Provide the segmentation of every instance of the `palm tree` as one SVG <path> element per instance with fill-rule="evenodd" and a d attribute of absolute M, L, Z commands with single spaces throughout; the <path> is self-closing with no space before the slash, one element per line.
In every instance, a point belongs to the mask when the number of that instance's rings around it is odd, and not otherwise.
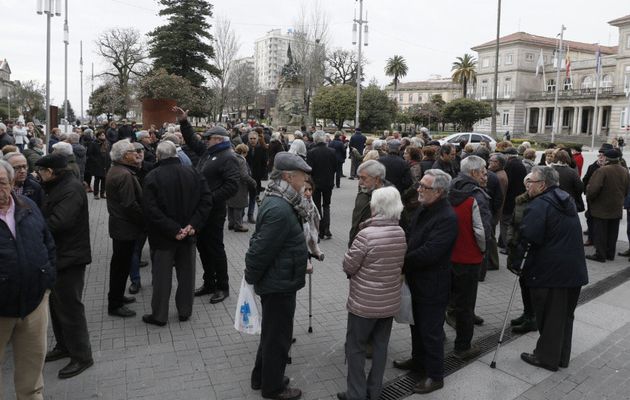
<path fill-rule="evenodd" d="M 475 58 L 467 53 L 462 57 L 456 57 L 457 61 L 453 62 L 452 69 L 452 78 L 453 82 L 462 84 L 463 88 L 463 97 L 465 98 L 467 94 L 467 87 L 468 83 L 476 83 L 476 70 L 475 70 L 477 62 Z"/>
<path fill-rule="evenodd" d="M 399 82 L 399 78 L 406 76 L 408 71 L 408 67 L 405 59 L 401 56 L 395 55 L 387 60 L 387 63 L 385 67 L 385 75 L 393 77 L 394 90 L 397 90 L 397 86 Z"/>

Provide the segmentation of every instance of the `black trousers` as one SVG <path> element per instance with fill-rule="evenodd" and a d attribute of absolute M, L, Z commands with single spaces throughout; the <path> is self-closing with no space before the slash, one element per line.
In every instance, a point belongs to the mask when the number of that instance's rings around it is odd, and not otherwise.
<path fill-rule="evenodd" d="M 605 219 L 594 217 L 592 217 L 593 225 L 593 242 L 597 256 L 614 260 L 616 248 L 616 244 L 618 237 L 620 219 Z"/>
<path fill-rule="evenodd" d="M 105 194 L 105 177 L 102 177 L 94 176 L 94 184 L 93 191 L 94 195 Z"/>
<path fill-rule="evenodd" d="M 524 309 L 523 308 L 523 313 L 527 318 L 534 319 L 535 315 L 532 304 L 530 289 L 525 283 L 524 277 L 519 277 L 519 284 L 521 291 L 522 300 Z"/>
<path fill-rule="evenodd" d="M 296 292 L 290 293 L 274 293 L 261 295 L 262 312 L 261 335 L 254 368 L 251 377 L 252 382 L 260 382 L 262 396 L 274 396 L 284 390 L 283 379 L 293 335 L 293 322 L 296 303 Z"/>
<path fill-rule="evenodd" d="M 335 181 L 337 188 L 339 188 L 342 174 L 342 172 L 344 161 L 338 161 L 337 164 L 337 166 L 335 174 Z"/>
<path fill-rule="evenodd" d="M 480 264 L 452 264 L 451 294 L 454 314 L 456 321 L 456 337 L 454 345 L 455 351 L 464 351 L 470 349 L 474 330 L 474 311 L 476 302 Z"/>
<path fill-rule="evenodd" d="M 561 363 L 567 365 L 570 360 L 574 314 L 580 294 L 581 288 L 530 288 L 533 306 L 536 316 L 537 325 L 540 336 L 534 351 L 539 360 L 552 367 L 556 367 Z"/>
<path fill-rule="evenodd" d="M 213 209 L 204 227 L 199 234 L 197 241 L 197 247 L 202 264 L 203 270 L 203 281 L 205 286 L 215 290 L 229 291 L 229 281 L 227 269 L 227 259 L 224 246 L 224 236 L 223 231 L 226 215 L 225 205 Z"/>
<path fill-rule="evenodd" d="M 446 309 L 448 304 L 451 281 L 451 273 L 449 268 L 443 268 L 438 270 L 417 272 L 408 274 L 407 278 L 412 297 L 412 306 L 415 325 L 411 325 L 412 349 L 412 357 L 414 364 L 414 369 L 418 371 L 425 371 L 427 376 L 435 380 L 442 380 L 444 376 L 444 332 L 443 328 Z"/>
<path fill-rule="evenodd" d="M 87 361 L 92 360 L 92 354 L 84 306 L 82 301 L 86 265 L 78 265 L 58 270 L 56 281 L 50 296 L 50 307 L 51 319 L 57 348 L 68 352 L 72 360 L 81 361 Z"/>
<path fill-rule="evenodd" d="M 332 192 L 333 188 L 319 188 L 317 186 L 313 194 L 313 200 L 315 204 L 318 211 L 322 217 L 320 221 L 319 231 L 320 235 L 322 235 L 330 233 L 330 208 Z"/>
<path fill-rule="evenodd" d="M 122 307 L 124 304 L 123 300 L 127 279 L 129 275 L 136 242 L 135 240 L 128 241 L 113 239 L 113 251 L 110 266 L 110 280 L 108 298 L 108 308 L 110 311 Z"/>

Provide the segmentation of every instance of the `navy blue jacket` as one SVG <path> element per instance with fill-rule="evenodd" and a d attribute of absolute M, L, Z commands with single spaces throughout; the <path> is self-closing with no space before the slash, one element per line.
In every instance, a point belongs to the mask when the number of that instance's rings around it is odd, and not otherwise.
<path fill-rule="evenodd" d="M 16 233 L 17 241 L 13 236 L 5 222 L 0 220 L 0 271 L 0 317 L 25 318 L 41 303 L 45 291 L 52 288 L 56 277 L 56 261 L 54 240 L 40 211 L 36 204 L 26 197 L 21 195 L 12 195 L 15 206 Z"/>
<path fill-rule="evenodd" d="M 458 233 L 458 223 L 456 214 L 448 201 L 445 197 L 429 207 L 421 207 L 410 217 L 410 224 L 407 230 L 407 252 L 404 263 L 404 273 L 409 276 L 415 273 L 446 268 L 450 265 L 451 255 Z"/>
<path fill-rule="evenodd" d="M 337 160 L 339 163 L 343 163 L 345 159 L 346 151 L 345 147 L 342 141 L 338 139 L 334 139 L 329 143 L 328 147 L 334 149 Z"/>
<path fill-rule="evenodd" d="M 365 144 L 367 139 L 366 136 L 361 133 L 355 132 L 350 138 L 349 145 L 351 148 L 355 148 L 360 153 L 358 154 L 363 154 L 364 148 L 365 148 Z"/>
<path fill-rule="evenodd" d="M 575 203 L 570 195 L 557 187 L 552 187 L 532 200 L 526 210 L 520 227 L 521 243 L 530 246 L 524 265 L 522 275 L 528 287 L 545 288 L 578 287 L 588 284 L 588 280 L 582 236 L 582 230 Z"/>

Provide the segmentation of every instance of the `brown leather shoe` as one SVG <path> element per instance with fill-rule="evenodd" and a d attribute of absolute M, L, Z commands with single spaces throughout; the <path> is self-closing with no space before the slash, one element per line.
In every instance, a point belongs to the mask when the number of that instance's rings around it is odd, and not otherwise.
<path fill-rule="evenodd" d="M 415 363 L 414 363 L 412 358 L 408 358 L 410 359 L 400 360 L 394 360 L 393 363 L 394 368 L 400 369 L 403 370 L 413 370 L 415 367 Z"/>
<path fill-rule="evenodd" d="M 262 398 L 281 400 L 296 400 L 300 398 L 302 394 L 301 390 L 296 388 L 289 388 L 287 387 L 280 393 L 276 395 L 268 396 L 263 395 Z"/>
<path fill-rule="evenodd" d="M 444 384 L 443 380 L 433 380 L 430 376 L 419 381 L 413 388 L 413 393 L 424 394 L 430 393 L 436 390 L 443 388 Z"/>

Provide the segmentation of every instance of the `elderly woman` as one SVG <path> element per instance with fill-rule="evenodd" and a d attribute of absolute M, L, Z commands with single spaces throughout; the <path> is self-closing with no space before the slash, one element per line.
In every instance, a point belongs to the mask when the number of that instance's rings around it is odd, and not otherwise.
<path fill-rule="evenodd" d="M 387 349 L 392 325 L 393 315 L 397 313 L 400 307 L 401 272 L 407 247 L 405 241 L 405 234 L 398 222 L 403 207 L 398 191 L 393 187 L 384 187 L 374 190 L 370 203 L 372 217 L 361 224 L 360 230 L 344 257 L 343 269 L 350 279 L 349 297 L 347 302 L 348 316 L 346 343 L 346 355 L 348 366 L 347 391 L 338 395 L 339 399 L 379 399 L 387 356 Z M 371 371 L 366 381 L 365 370 L 366 347 L 369 341 L 373 347 Z"/>
<path fill-rule="evenodd" d="M 291 153 L 296 154 L 302 158 L 304 160 L 306 160 L 307 152 L 306 146 L 303 140 L 299 139 L 295 139 L 292 143 L 288 152 Z"/>
<path fill-rule="evenodd" d="M 245 158 L 249 150 L 248 146 L 245 144 L 239 144 L 235 149 L 235 151 L 239 165 L 240 176 L 238 192 L 227 201 L 228 211 L 228 229 L 237 232 L 247 232 L 248 228 L 244 227 L 243 224 L 244 209 L 248 206 L 248 196 L 249 190 L 254 190 L 256 187 L 256 182 L 251 176 L 250 170 Z"/>

